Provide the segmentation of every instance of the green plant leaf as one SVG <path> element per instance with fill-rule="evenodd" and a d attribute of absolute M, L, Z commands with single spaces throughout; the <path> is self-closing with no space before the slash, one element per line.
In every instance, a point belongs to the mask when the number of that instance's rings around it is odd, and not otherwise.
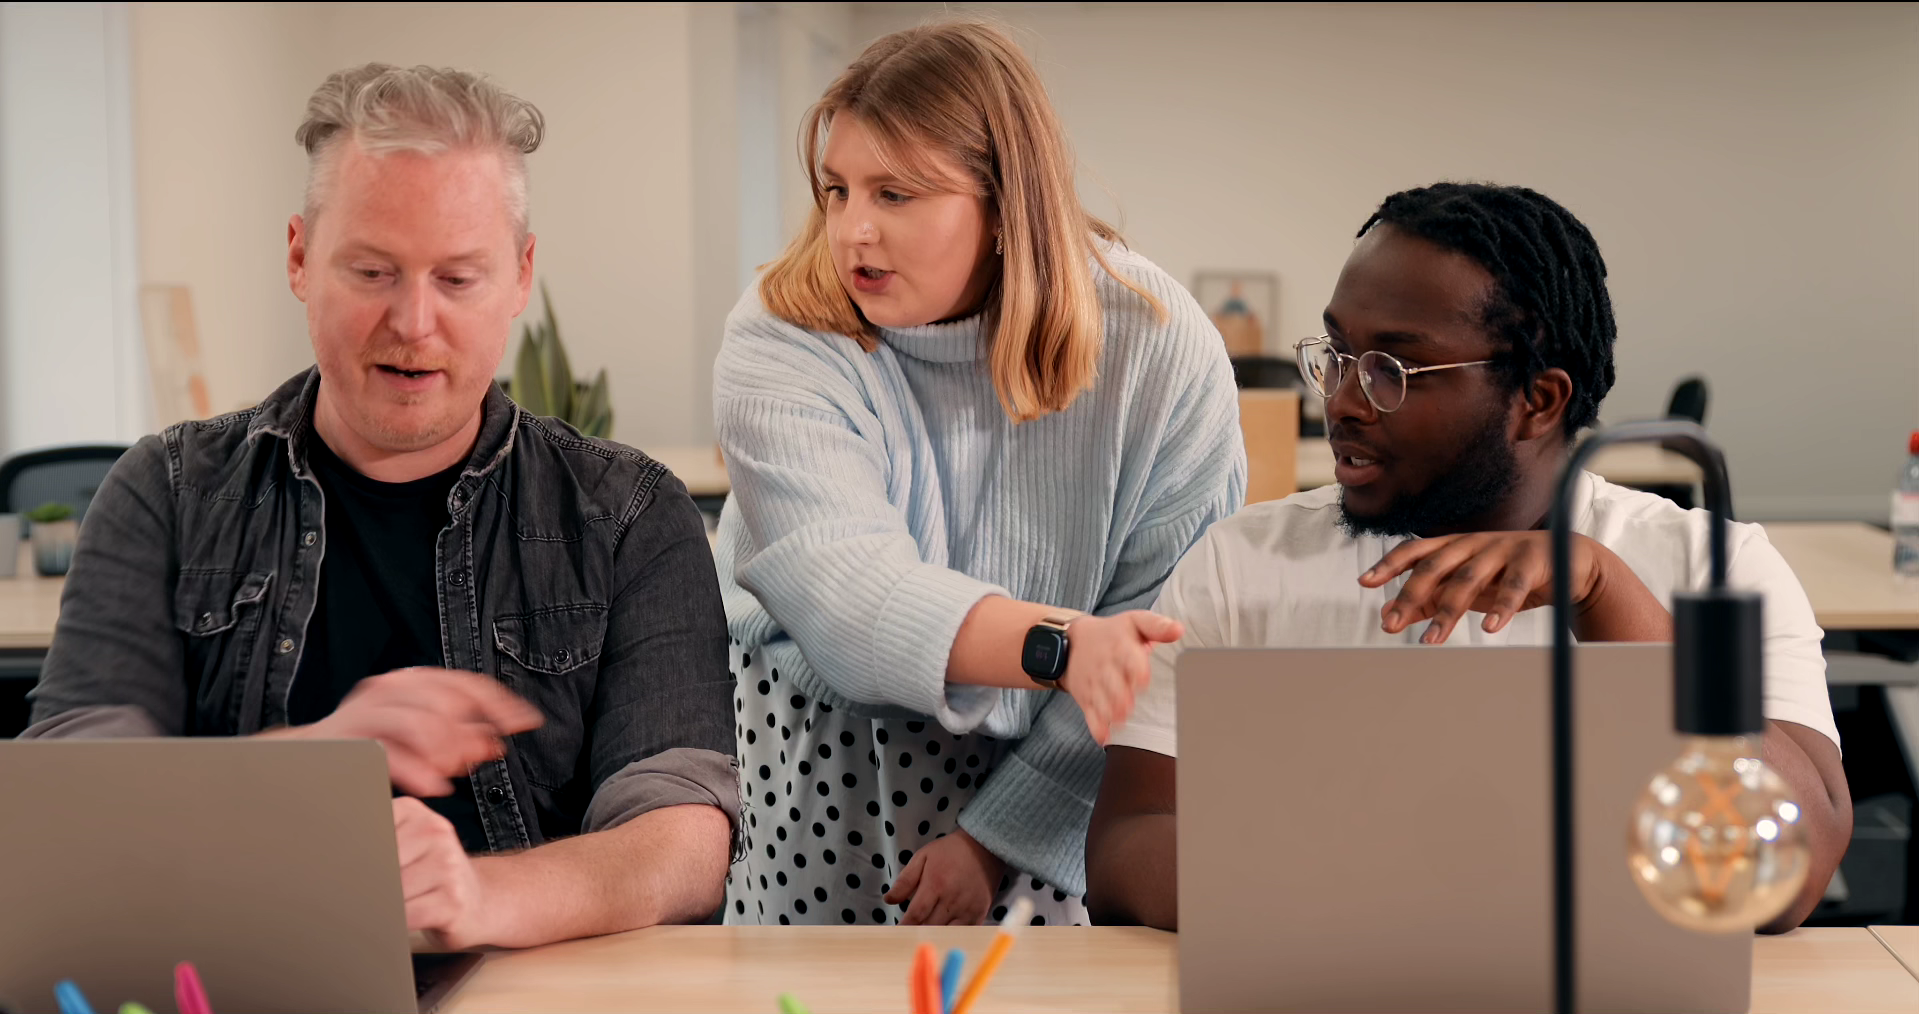
<path fill-rule="evenodd" d="M 512 399 L 534 415 L 545 415 L 550 414 L 546 407 L 546 385 L 543 373 L 544 365 L 539 338 L 531 325 L 523 325 L 523 337 L 511 383 Z"/>
<path fill-rule="evenodd" d="M 72 507 L 66 504 L 57 502 L 48 502 L 26 511 L 25 516 L 28 521 L 37 524 L 53 523 L 70 519 L 75 515 Z"/>
<path fill-rule="evenodd" d="M 592 385 L 583 385 L 583 392 L 574 414 L 574 424 L 583 434 L 604 438 L 609 436 L 611 416 L 609 387 L 606 369 L 598 370 Z"/>
<path fill-rule="evenodd" d="M 567 355 L 551 314 L 550 299 L 546 298 L 543 284 L 543 298 L 546 302 L 549 315 L 546 325 L 547 334 L 541 350 L 544 361 L 544 381 L 549 400 L 547 414 L 567 419 L 572 415 L 575 381 Z"/>

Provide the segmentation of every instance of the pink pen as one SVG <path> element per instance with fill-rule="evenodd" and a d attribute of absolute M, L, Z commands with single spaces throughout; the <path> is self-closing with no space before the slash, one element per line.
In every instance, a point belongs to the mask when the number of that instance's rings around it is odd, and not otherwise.
<path fill-rule="evenodd" d="M 195 968 L 190 962 L 181 962 L 176 967 L 175 996 L 179 1014 L 212 1014 L 212 1010 L 203 986 Z"/>

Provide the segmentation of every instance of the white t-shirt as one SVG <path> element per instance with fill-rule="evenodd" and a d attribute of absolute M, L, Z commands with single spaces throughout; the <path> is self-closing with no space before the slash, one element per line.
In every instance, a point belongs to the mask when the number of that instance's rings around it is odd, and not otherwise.
<path fill-rule="evenodd" d="M 1128 721 L 1113 733 L 1110 743 L 1176 756 L 1175 660 L 1185 647 L 1314 647 L 1414 644 L 1425 628 L 1423 621 L 1394 636 L 1381 629 L 1380 611 L 1405 582 L 1404 574 L 1378 589 L 1362 588 L 1357 579 L 1403 540 L 1374 536 L 1352 537 L 1339 526 L 1339 486 L 1330 486 L 1247 507 L 1211 528 L 1178 564 L 1162 590 L 1155 610 L 1185 623 L 1184 638 L 1154 651 L 1151 682 Z M 1820 631 L 1803 588 L 1759 525 L 1735 523 L 1728 530 L 1728 584 L 1734 587 L 1764 594 L 1764 713 L 1768 718 L 1805 725 L 1839 743 L 1826 686 Z M 1673 589 L 1701 590 L 1709 580 L 1708 516 L 1704 510 L 1685 510 L 1657 495 L 1618 486 L 1587 473 L 1575 493 L 1575 530 L 1610 548 L 1669 609 Z M 1498 634 L 1482 630 L 1483 614 L 1471 613 L 1456 624 L 1446 645 L 1546 645 L 1551 643 L 1551 609 L 1542 607 L 1517 614 Z"/>

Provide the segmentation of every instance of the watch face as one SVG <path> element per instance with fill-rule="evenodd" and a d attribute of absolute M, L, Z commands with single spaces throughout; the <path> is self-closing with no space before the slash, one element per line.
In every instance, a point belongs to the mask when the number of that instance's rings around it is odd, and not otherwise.
<path fill-rule="evenodd" d="M 1034 677 L 1056 680 L 1065 674 L 1067 653 L 1067 639 L 1064 632 L 1046 627 L 1033 627 L 1026 635 L 1022 655 L 1022 665 L 1025 672 Z"/>

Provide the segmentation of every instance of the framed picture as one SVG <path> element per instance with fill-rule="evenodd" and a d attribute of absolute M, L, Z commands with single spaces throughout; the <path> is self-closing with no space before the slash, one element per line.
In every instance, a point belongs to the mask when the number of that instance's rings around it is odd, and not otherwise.
<path fill-rule="evenodd" d="M 1220 332 L 1232 357 L 1268 356 L 1291 359 L 1292 351 L 1272 334 L 1278 322 L 1279 277 L 1273 272 L 1206 270 L 1196 273 L 1193 294 Z"/>

